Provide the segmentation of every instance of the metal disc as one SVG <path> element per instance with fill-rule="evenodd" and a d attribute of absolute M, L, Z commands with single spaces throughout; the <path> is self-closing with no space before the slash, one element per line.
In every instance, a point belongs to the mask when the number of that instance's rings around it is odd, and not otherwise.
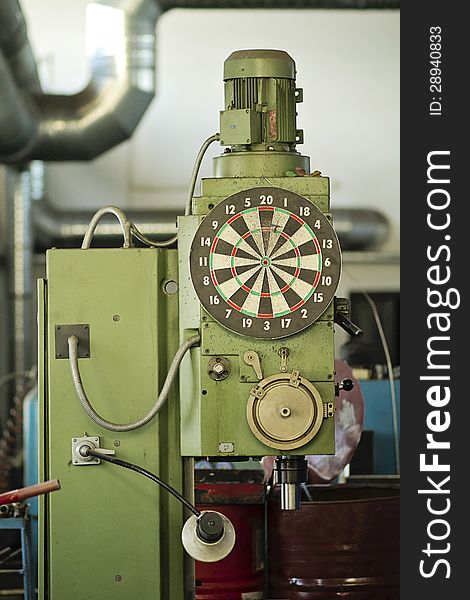
<path fill-rule="evenodd" d="M 224 532 L 222 538 L 216 542 L 212 543 L 203 542 L 197 535 L 197 519 L 196 515 L 191 515 L 184 524 L 181 535 L 183 545 L 186 551 L 193 559 L 204 562 L 215 562 L 223 559 L 230 553 L 234 546 L 236 538 L 235 530 L 230 520 L 224 515 L 212 510 L 221 516 L 224 524 Z"/>
<path fill-rule="evenodd" d="M 264 379 L 251 390 L 247 406 L 247 420 L 251 430 L 255 436 L 267 446 L 281 450 L 290 450 L 302 447 L 314 437 L 319 429 L 323 420 L 323 403 L 317 389 L 306 379 L 299 377 L 295 385 L 291 384 L 291 375 L 285 374 L 278 374 Z"/>

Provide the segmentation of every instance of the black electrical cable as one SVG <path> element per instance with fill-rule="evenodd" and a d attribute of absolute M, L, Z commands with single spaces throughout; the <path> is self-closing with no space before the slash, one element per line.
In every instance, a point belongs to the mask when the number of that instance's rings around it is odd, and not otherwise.
<path fill-rule="evenodd" d="M 87 456 L 91 456 L 128 469 L 139 473 L 161 486 L 178 500 L 190 511 L 197 517 L 202 513 L 179 493 L 179 492 L 167 483 L 162 480 L 156 475 L 137 465 L 120 459 L 99 453 L 89 449 L 86 454 Z"/>

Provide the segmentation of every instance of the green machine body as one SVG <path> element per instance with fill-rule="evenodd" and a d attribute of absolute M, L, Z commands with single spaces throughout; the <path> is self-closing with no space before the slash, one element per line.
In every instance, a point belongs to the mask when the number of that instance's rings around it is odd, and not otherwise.
<path fill-rule="evenodd" d="M 213 160 L 213 177 L 202 179 L 201 194 L 192 198 L 191 210 L 178 221 L 177 250 L 168 248 L 177 238 L 156 248 L 133 248 L 129 237 L 137 231 L 123 221 L 128 237 L 123 248 L 48 251 L 46 279 L 39 284 L 39 355 L 40 479 L 60 478 L 62 491 L 40 500 L 40 600 L 110 600 L 134 598 L 183 600 L 183 548 L 174 532 L 182 530 L 183 508 L 171 497 L 136 474 L 105 463 L 109 452 L 152 471 L 178 490 L 182 490 L 184 457 L 253 458 L 275 455 L 283 509 L 299 507 L 299 486 L 306 478 L 305 455 L 335 453 L 334 408 L 335 401 L 334 352 L 335 293 L 341 273 L 341 251 L 330 217 L 329 179 L 311 173 L 309 158 L 300 154 L 295 147 L 304 138 L 296 123 L 296 108 L 303 96 L 295 81 L 295 63 L 287 53 L 277 50 L 247 50 L 233 53 L 224 64 L 225 107 L 220 116 L 220 141 L 226 150 Z M 142 425 L 116 433 L 84 410 L 70 356 L 71 331 L 79 341 L 75 369 L 80 365 L 84 384 L 98 412 L 120 423 L 130 423 L 148 410 L 170 372 L 173 383 L 164 406 Z M 182 358 L 178 382 L 172 360 L 186 340 L 200 340 Z M 94 458 L 81 451 L 88 444 L 95 448 Z M 191 529 L 191 544 L 200 544 Z"/>
<path fill-rule="evenodd" d="M 334 349 L 335 293 L 341 273 L 341 253 L 330 215 L 329 179 L 310 172 L 310 160 L 295 149 L 303 140 L 303 132 L 297 128 L 297 104 L 303 100 L 302 90 L 296 87 L 294 60 L 285 52 L 277 50 L 246 50 L 233 53 L 224 64 L 225 108 L 220 114 L 220 142 L 228 148 L 213 160 L 213 177 L 202 180 L 201 195 L 192 199 L 192 214 L 179 218 L 180 334 L 183 339 L 196 330 L 201 332 L 201 348 L 194 348 L 181 373 L 181 454 L 190 456 L 243 457 L 278 456 L 278 476 L 286 491 L 284 508 L 298 507 L 298 484 L 305 479 L 305 454 L 335 454 L 334 409 Z"/>

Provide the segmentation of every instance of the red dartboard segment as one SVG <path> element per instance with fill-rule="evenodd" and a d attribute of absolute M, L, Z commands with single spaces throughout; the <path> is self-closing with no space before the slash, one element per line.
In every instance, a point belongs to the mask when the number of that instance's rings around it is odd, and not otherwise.
<path fill-rule="evenodd" d="M 230 224 L 232 223 L 241 216 L 241 213 L 239 213 L 237 214 L 229 219 L 228 219 L 227 223 Z"/>
<path fill-rule="evenodd" d="M 305 302 L 305 300 L 303 300 L 299 301 L 293 308 L 292 306 L 292 312 L 296 310 L 302 306 Z"/>
<path fill-rule="evenodd" d="M 192 281 L 203 307 L 224 326 L 240 334 L 273 339 L 286 336 L 301 330 L 316 320 L 331 302 L 339 280 L 341 262 L 338 241 L 330 223 L 324 214 L 306 198 L 279 188 L 254 188 L 233 195 L 219 203 L 200 224 L 191 247 L 190 261 Z M 212 226 L 215 222 L 218 226 L 215 232 Z M 322 272 L 329 276 L 321 279 Z M 328 267 L 324 265 L 326 258 Z"/>
<path fill-rule="evenodd" d="M 215 236 L 211 246 L 211 253 L 214 253 L 215 251 L 216 246 L 219 239 L 217 236 Z"/>
<path fill-rule="evenodd" d="M 302 224 L 304 224 L 304 222 L 301 218 L 294 214 L 291 214 L 291 218 L 292 218 Z"/>
<path fill-rule="evenodd" d="M 227 299 L 227 303 L 233 308 L 238 311 L 240 311 L 240 307 L 233 302 L 229 299 Z"/>
<path fill-rule="evenodd" d="M 316 288 L 320 279 L 321 273 L 322 272 L 318 271 L 313 284 L 313 287 Z"/>
<path fill-rule="evenodd" d="M 210 275 L 213 282 L 216 287 L 220 284 L 219 283 L 217 280 L 216 275 L 214 271 L 210 271 Z"/>

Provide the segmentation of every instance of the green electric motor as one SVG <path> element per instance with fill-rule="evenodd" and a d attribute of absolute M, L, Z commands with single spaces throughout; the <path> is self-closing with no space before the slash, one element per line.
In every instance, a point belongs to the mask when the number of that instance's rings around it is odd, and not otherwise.
<path fill-rule="evenodd" d="M 222 145 L 241 147 L 248 145 L 267 151 L 269 146 L 275 149 L 291 149 L 303 141 L 303 131 L 296 129 L 296 117 L 295 104 L 302 101 L 302 90 L 295 86 L 295 62 L 286 52 L 277 50 L 247 50 L 232 53 L 224 65 L 225 97 L 225 110 L 220 113 L 220 132 Z"/>

